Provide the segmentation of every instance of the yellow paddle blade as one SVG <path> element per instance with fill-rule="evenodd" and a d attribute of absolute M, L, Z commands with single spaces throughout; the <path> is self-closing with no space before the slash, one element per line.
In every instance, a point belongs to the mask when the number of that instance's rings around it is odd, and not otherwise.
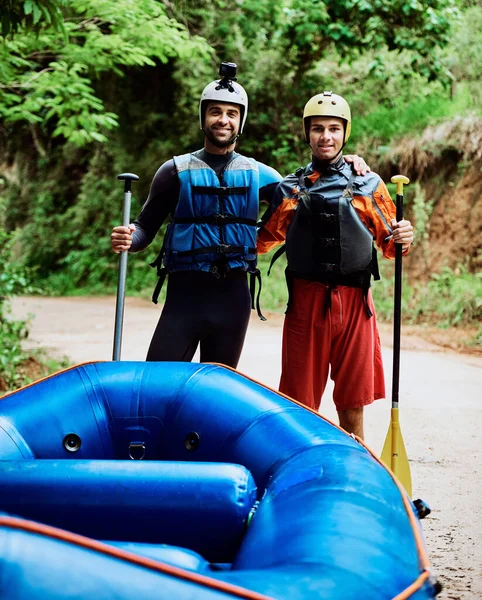
<path fill-rule="evenodd" d="M 400 428 L 398 409 L 391 408 L 391 420 L 381 455 L 381 459 L 384 464 L 389 467 L 405 488 L 410 498 L 412 497 L 412 485 L 410 467 Z"/>

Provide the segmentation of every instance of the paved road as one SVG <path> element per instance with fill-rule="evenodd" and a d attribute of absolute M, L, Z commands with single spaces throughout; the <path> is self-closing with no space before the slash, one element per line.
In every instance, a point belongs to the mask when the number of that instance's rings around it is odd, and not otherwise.
<path fill-rule="evenodd" d="M 434 574 L 445 586 L 439 598 L 443 600 L 471 600 L 482 597 L 482 435 L 482 358 L 438 351 L 436 347 L 413 339 L 405 340 L 402 345 L 400 389 L 400 418 L 403 437 L 411 465 L 414 498 L 421 497 L 432 507 L 432 514 L 423 523 Z M 48 347 L 58 355 L 67 355 L 73 364 L 95 360 L 111 360 L 116 298 L 22 298 L 13 302 L 13 315 L 19 319 L 33 313 L 30 345 Z M 272 388 L 277 388 L 280 371 L 281 317 L 273 314 L 265 324 L 253 317 L 238 370 Z M 160 309 L 149 302 L 128 298 L 126 304 L 121 360 L 144 360 L 152 332 L 157 321 Z M 381 450 L 390 420 L 390 402 L 381 400 L 366 409 L 366 443 L 378 454 Z M 390 376 L 392 357 L 388 329 L 382 328 L 383 353 L 387 374 L 387 390 L 392 389 Z M 331 398 L 332 387 L 328 386 L 320 411 L 328 418 L 336 422 L 336 414 Z"/>

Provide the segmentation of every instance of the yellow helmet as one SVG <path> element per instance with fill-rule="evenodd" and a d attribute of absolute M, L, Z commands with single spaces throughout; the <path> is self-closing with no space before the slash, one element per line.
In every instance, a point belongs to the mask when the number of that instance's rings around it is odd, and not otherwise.
<path fill-rule="evenodd" d="M 342 119 L 346 122 L 344 136 L 344 146 L 348 140 L 351 132 L 351 113 L 350 108 L 347 102 L 344 98 L 330 91 L 326 91 L 312 97 L 306 104 L 304 108 L 303 119 L 304 133 L 306 141 L 309 142 L 309 122 L 306 120 L 312 117 L 334 117 Z"/>

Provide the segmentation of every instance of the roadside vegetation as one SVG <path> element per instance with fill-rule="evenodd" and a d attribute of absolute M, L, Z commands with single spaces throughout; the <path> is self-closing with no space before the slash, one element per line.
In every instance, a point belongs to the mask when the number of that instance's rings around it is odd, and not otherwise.
<path fill-rule="evenodd" d="M 167 158 L 199 147 L 201 140 L 197 118 L 198 98 L 205 84 L 216 76 L 219 63 L 226 59 L 237 63 L 239 80 L 249 92 L 250 108 L 247 131 L 239 143 L 239 151 L 274 166 L 284 175 L 310 159 L 302 138 L 301 113 L 307 98 L 325 88 L 348 97 L 354 114 L 353 133 L 345 152 L 361 154 L 386 180 L 401 168 L 413 181 L 406 189 L 406 213 L 417 226 L 416 260 L 405 263 L 404 322 L 425 323 L 442 327 L 476 327 L 481 320 L 481 256 L 461 225 L 458 251 L 437 260 L 431 248 L 442 240 L 434 237 L 433 220 L 443 196 L 456 189 L 468 172 L 478 172 L 480 181 L 482 102 L 480 65 L 482 61 L 482 9 L 476 0 L 388 1 L 323 0 L 316 4 L 308 0 L 183 1 L 131 0 L 10 0 L 1 16 L 0 57 L 0 222 L 4 234 L 0 278 L 0 375 L 6 382 L 23 383 L 20 366 L 25 358 L 20 342 L 28 333 L 28 323 L 15 323 L 8 317 L 10 297 L 33 292 L 53 295 L 112 294 L 116 289 L 118 257 L 110 251 L 110 229 L 121 220 L 122 188 L 115 175 L 128 170 L 141 176 L 133 189 L 132 216 L 140 210 L 156 168 Z M 149 265 L 162 245 L 160 236 L 146 252 L 129 257 L 127 294 L 149 297 L 157 277 Z M 263 277 L 262 309 L 283 311 L 286 301 L 283 258 L 266 278 L 270 256 L 260 260 Z M 392 264 L 382 265 L 382 280 L 372 286 L 381 321 L 392 319 Z M 481 330 L 468 343 L 481 345 Z"/>
<path fill-rule="evenodd" d="M 33 279 L 27 270 L 13 263 L 12 256 L 13 237 L 0 228 L 0 394 L 9 390 L 15 389 L 29 382 L 34 378 L 38 379 L 66 366 L 64 362 L 51 359 L 44 350 L 28 351 L 23 348 L 22 343 L 28 336 L 28 323 L 23 320 L 16 320 L 11 317 L 10 301 L 11 297 L 38 293 L 39 291 L 30 283 Z"/>

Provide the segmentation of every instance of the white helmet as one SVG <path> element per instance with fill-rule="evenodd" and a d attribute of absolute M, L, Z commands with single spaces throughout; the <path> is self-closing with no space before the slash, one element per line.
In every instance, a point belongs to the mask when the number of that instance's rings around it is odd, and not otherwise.
<path fill-rule="evenodd" d="M 242 133 L 246 121 L 248 109 L 248 97 L 246 92 L 242 86 L 233 80 L 224 78 L 210 83 L 206 86 L 202 93 L 199 106 L 199 114 L 200 128 L 203 129 L 205 110 L 207 102 L 224 102 L 241 106 L 241 120 L 239 133 Z"/>

